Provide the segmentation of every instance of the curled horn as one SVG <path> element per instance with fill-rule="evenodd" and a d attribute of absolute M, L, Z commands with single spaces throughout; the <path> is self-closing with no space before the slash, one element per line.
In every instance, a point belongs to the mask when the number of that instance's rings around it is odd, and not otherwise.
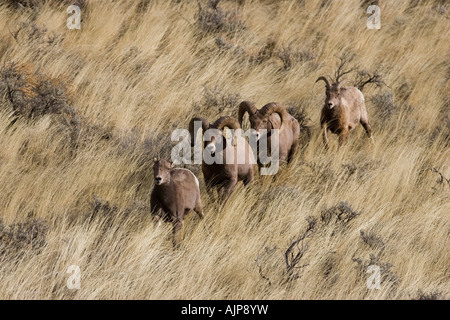
<path fill-rule="evenodd" d="M 285 107 L 282 105 L 278 103 L 269 103 L 260 109 L 260 113 L 261 113 L 263 117 L 269 117 L 272 113 L 277 112 L 280 116 L 282 121 L 280 131 L 283 130 L 284 127 L 288 120 L 288 114 Z"/>
<path fill-rule="evenodd" d="M 202 125 L 202 128 L 203 132 L 204 132 L 209 129 L 210 125 L 206 119 L 199 117 L 195 117 L 193 118 L 192 118 L 189 124 L 189 130 L 191 137 L 191 146 L 192 148 L 195 144 L 196 138 L 195 134 L 197 134 L 197 132 L 194 132 L 195 126 L 194 128 L 195 121 L 201 121 Z"/>
<path fill-rule="evenodd" d="M 255 114 L 258 111 L 254 103 L 249 101 L 244 101 L 239 104 L 238 115 L 238 121 L 241 127 L 242 125 L 243 117 L 246 112 L 248 112 L 250 116 L 251 115 Z"/>
<path fill-rule="evenodd" d="M 224 116 L 216 120 L 212 126 L 213 127 L 218 129 L 221 130 L 225 127 L 227 127 L 234 130 L 240 129 L 241 127 L 239 123 L 234 117 L 228 116 Z"/>
<path fill-rule="evenodd" d="M 218 129 L 219 130 L 223 130 L 224 127 L 227 127 L 236 131 L 237 130 L 241 128 L 241 127 L 238 121 L 233 117 L 228 116 L 224 116 L 216 120 L 212 126 L 213 127 Z M 237 146 L 237 142 L 234 136 L 235 132 L 233 135 L 232 142 L 233 146 Z"/>
<path fill-rule="evenodd" d="M 326 84 L 327 89 L 329 89 L 331 85 L 330 84 L 330 83 L 326 77 L 322 76 L 320 77 L 315 81 L 316 83 L 321 80 L 323 80 Z"/>

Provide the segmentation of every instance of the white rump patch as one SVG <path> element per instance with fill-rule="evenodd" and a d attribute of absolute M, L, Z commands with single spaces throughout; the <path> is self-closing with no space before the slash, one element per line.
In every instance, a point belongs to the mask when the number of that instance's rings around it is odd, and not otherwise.
<path fill-rule="evenodd" d="M 199 190 L 199 182 L 197 178 L 193 172 L 188 169 L 182 168 L 175 168 L 178 170 L 184 170 L 189 172 L 190 173 L 191 173 L 195 180 L 195 182 Z"/>
<path fill-rule="evenodd" d="M 359 93 L 361 97 L 363 102 L 365 102 L 365 100 L 364 96 L 360 90 L 358 88 L 357 90 Z"/>

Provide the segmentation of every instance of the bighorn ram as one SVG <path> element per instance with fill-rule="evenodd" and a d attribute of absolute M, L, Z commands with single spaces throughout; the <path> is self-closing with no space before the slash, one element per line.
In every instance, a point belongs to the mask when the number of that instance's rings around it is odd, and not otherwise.
<path fill-rule="evenodd" d="M 172 164 L 168 161 L 154 158 L 154 173 L 155 185 L 151 195 L 151 209 L 156 218 L 165 221 L 173 223 L 173 242 L 175 247 L 179 241 L 178 237 L 183 225 L 184 218 L 192 209 L 196 212 L 200 218 L 204 217 L 203 213 L 198 180 L 192 172 L 186 169 L 180 168 L 172 168 Z"/>
<path fill-rule="evenodd" d="M 254 166 L 256 163 L 253 153 L 246 139 L 242 136 L 239 123 L 235 118 L 228 116 L 224 116 L 216 120 L 213 124 L 209 124 L 205 119 L 197 117 L 190 120 L 189 129 L 191 136 L 191 144 L 193 147 L 196 140 L 197 133 L 194 126 L 196 121 L 201 122 L 201 126 L 204 133 L 209 129 L 217 129 L 217 134 L 222 137 L 222 141 L 217 141 L 218 136 L 212 136 L 204 147 L 206 153 L 220 161 L 205 161 L 205 155 L 202 159 L 202 170 L 206 184 L 212 187 L 218 187 L 222 200 L 228 198 L 234 189 L 238 181 L 243 181 L 245 186 L 254 178 Z M 225 138 L 222 130 L 226 127 L 234 130 L 234 135 L 231 141 Z M 206 141 L 210 138 L 206 134 Z"/>
<path fill-rule="evenodd" d="M 356 127 L 358 123 L 361 123 L 373 144 L 373 139 L 366 109 L 364 96 L 360 90 L 354 87 L 346 87 L 342 86 L 345 80 L 331 84 L 326 77 L 322 76 L 316 80 L 316 82 L 323 80 L 326 84 L 326 95 L 325 104 L 322 110 L 320 120 L 325 146 L 328 144 L 327 130 L 330 130 L 334 134 L 339 135 L 339 146 L 345 143 L 349 132 Z"/>
<path fill-rule="evenodd" d="M 253 102 L 245 101 L 240 103 L 238 110 L 238 120 L 241 127 L 242 125 L 243 118 L 246 112 L 249 114 L 249 119 L 251 127 L 254 131 L 255 139 L 259 140 L 261 136 L 260 130 L 265 129 L 267 130 L 267 146 L 270 153 L 272 141 L 270 134 L 271 134 L 271 129 L 279 129 L 279 162 L 290 162 L 298 147 L 298 142 L 300 131 L 300 126 L 298 122 L 293 116 L 289 114 L 284 106 L 278 103 L 271 103 L 267 104 L 258 110 Z M 260 160 L 257 165 L 261 166 Z"/>

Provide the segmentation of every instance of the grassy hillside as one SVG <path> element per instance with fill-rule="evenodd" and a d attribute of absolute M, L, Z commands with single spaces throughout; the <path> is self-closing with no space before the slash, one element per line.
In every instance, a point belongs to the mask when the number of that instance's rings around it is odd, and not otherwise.
<path fill-rule="evenodd" d="M 161 1 L 81 1 L 81 30 L 66 28 L 67 5 L 51 1 L 0 1 L 0 299 L 401 299 L 450 297 L 450 162 L 450 14 L 442 1 L 407 0 L 381 1 L 381 30 L 366 28 L 368 1 L 275 1 L 265 0 L 221 1 L 216 8 L 204 1 Z M 214 194 L 206 189 L 199 166 L 187 165 L 199 178 L 206 218 L 202 222 L 192 213 L 187 221 L 180 249 L 172 249 L 170 224 L 156 226 L 150 217 L 149 196 L 153 186 L 152 160 L 155 155 L 169 158 L 172 145 L 170 134 L 175 128 L 187 128 L 191 116 L 203 116 L 212 122 L 223 114 L 237 116 L 237 106 L 241 100 L 254 100 L 258 107 L 272 101 L 283 102 L 302 123 L 301 147 L 291 164 L 274 177 L 259 177 L 246 189 L 240 184 L 224 207 L 216 204 Z M 345 76 L 353 85 L 376 73 L 380 82 L 367 84 L 363 90 L 376 144 L 371 146 L 361 126 L 351 133 L 347 146 L 337 149 L 337 136 L 331 135 L 331 148 L 324 150 L 318 119 L 325 95 L 323 83 L 314 83 L 320 75 L 333 75 L 342 59 L 347 59 L 345 70 L 355 69 Z M 381 267 L 381 289 L 369 290 L 366 286 L 368 265 Z M 81 267 L 81 290 L 69 290 L 66 285 L 69 265 Z"/>

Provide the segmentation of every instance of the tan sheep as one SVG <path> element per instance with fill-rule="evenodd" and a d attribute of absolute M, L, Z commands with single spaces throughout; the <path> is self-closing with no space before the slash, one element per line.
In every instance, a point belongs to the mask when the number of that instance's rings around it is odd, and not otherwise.
<path fill-rule="evenodd" d="M 322 76 L 316 80 L 316 82 L 323 80 L 326 85 L 326 94 L 325 103 L 322 109 L 321 114 L 320 121 L 323 132 L 323 139 L 326 147 L 328 143 L 327 131 L 330 130 L 333 134 L 337 134 L 339 137 L 339 146 L 343 145 L 346 141 L 349 133 L 352 130 L 360 123 L 364 128 L 369 138 L 373 141 L 371 126 L 369 123 L 367 111 L 365 105 L 365 100 L 361 91 L 354 87 L 344 87 L 343 84 L 345 80 L 331 84 L 326 77 Z"/>
<path fill-rule="evenodd" d="M 222 141 L 216 141 L 216 137 L 212 136 L 209 142 L 206 143 L 204 147 L 206 151 L 217 159 L 221 159 L 221 163 L 208 163 L 202 156 L 202 170 L 206 184 L 210 187 L 217 187 L 222 201 L 229 197 L 234 189 L 238 181 L 242 181 L 246 185 L 251 182 L 254 176 L 254 166 L 256 163 L 252 150 L 246 139 L 242 136 L 239 123 L 235 118 L 228 116 L 224 116 L 215 121 L 213 124 L 209 124 L 205 119 L 197 117 L 190 120 L 189 129 L 191 135 L 192 147 L 194 144 L 197 134 L 194 129 L 194 125 L 195 121 L 201 121 L 203 133 L 210 129 L 217 129 L 222 137 Z M 232 141 L 224 137 L 222 130 L 227 127 L 235 131 Z"/>
<path fill-rule="evenodd" d="M 254 103 L 247 101 L 240 102 L 238 109 L 238 120 L 241 127 L 242 125 L 243 118 L 246 112 L 249 114 L 249 119 L 251 127 L 254 131 L 255 139 L 258 140 L 262 137 L 260 130 L 265 129 L 268 135 L 267 140 L 267 145 L 270 155 L 270 151 L 272 148 L 272 140 L 270 134 L 272 129 L 279 129 L 278 146 L 279 144 L 279 159 L 280 163 L 286 162 L 289 163 L 292 159 L 298 147 L 300 130 L 300 126 L 297 120 L 293 116 L 289 114 L 284 106 L 278 103 L 271 103 L 267 104 L 258 110 L 254 104 Z M 262 166 L 260 158 L 258 162 L 259 167 Z"/>

